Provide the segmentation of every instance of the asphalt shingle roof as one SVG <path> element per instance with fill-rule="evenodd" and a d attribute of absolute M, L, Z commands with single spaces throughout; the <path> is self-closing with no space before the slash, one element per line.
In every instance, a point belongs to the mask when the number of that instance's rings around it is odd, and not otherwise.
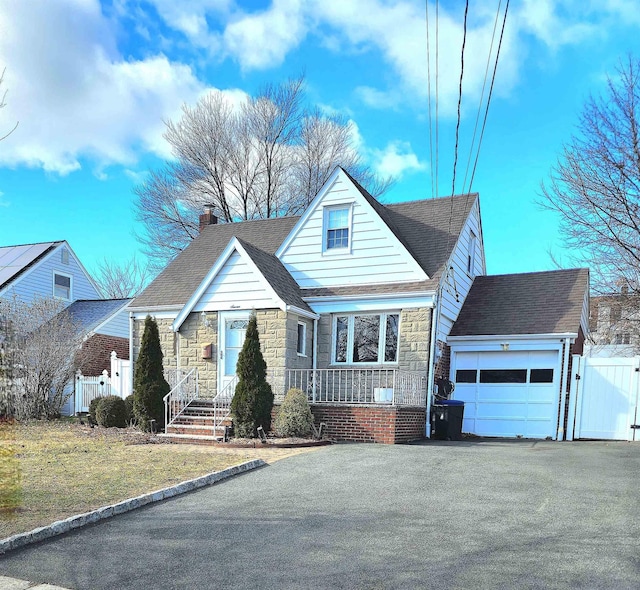
<path fill-rule="evenodd" d="M 315 296 L 414 290 L 435 290 L 445 265 L 477 195 L 476 194 L 382 205 L 354 181 L 355 185 L 430 278 L 427 282 L 407 285 L 372 287 L 347 286 L 328 289 L 309 289 L 301 290 L 274 254 L 298 221 L 298 216 L 205 226 L 200 235 L 168 265 L 166 269 L 134 300 L 132 307 L 143 308 L 162 306 L 180 307 L 185 304 L 234 236 L 251 249 L 251 256 L 282 299 L 287 303 L 308 309 L 302 300 L 302 296 Z"/>
<path fill-rule="evenodd" d="M 69 313 L 72 323 L 81 333 L 89 333 L 126 304 L 132 299 L 107 299 L 105 300 L 77 300 L 67 307 L 64 312 Z"/>
<path fill-rule="evenodd" d="M 580 327 L 583 305 L 589 284 L 589 272 L 587 268 L 528 273 L 476 277 L 450 334 L 452 336 L 483 335 L 509 335 L 577 333 Z"/>

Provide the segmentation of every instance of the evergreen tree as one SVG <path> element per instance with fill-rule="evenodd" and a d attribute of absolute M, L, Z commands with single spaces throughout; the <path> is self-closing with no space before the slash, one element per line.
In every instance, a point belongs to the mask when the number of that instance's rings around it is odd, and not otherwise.
<path fill-rule="evenodd" d="M 244 344 L 239 356 L 236 370 L 238 377 L 238 382 L 231 405 L 235 434 L 239 437 L 254 437 L 259 426 L 267 433 L 271 427 L 271 412 L 273 405 L 273 393 L 270 385 L 266 380 L 266 363 L 261 352 L 255 312 L 251 317 L 248 324 Z"/>
<path fill-rule="evenodd" d="M 134 400 L 133 411 L 140 427 L 144 430 L 150 430 L 150 420 L 155 419 L 158 428 L 162 428 L 164 424 L 164 408 L 163 397 L 170 391 L 170 387 L 164 377 L 162 360 L 163 356 L 160 345 L 158 326 L 153 318 L 147 315 L 139 353 L 135 364 L 134 387 Z"/>

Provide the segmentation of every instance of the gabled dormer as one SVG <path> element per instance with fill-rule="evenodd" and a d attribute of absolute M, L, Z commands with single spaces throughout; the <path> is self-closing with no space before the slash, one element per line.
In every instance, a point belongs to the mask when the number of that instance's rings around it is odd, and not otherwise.
<path fill-rule="evenodd" d="M 337 168 L 293 228 L 276 253 L 287 270 L 302 289 L 351 285 L 369 285 L 391 283 L 412 283 L 429 280 L 428 276 L 411 254 L 386 217 L 385 208 L 358 186 L 344 170 Z"/>

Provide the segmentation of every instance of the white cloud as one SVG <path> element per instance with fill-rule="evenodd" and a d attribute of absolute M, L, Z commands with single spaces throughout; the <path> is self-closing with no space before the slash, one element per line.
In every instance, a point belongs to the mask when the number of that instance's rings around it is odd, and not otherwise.
<path fill-rule="evenodd" d="M 10 202 L 5 199 L 3 191 L 0 191 L 0 207 L 8 207 L 10 206 Z"/>
<path fill-rule="evenodd" d="M 372 154 L 373 166 L 377 173 L 383 177 L 391 176 L 399 180 L 404 174 L 426 170 L 428 167 L 425 162 L 421 162 L 417 156 L 412 150 L 411 145 L 407 142 L 395 141 L 389 143 L 384 150 L 372 150 Z"/>
<path fill-rule="evenodd" d="M 243 69 L 263 69 L 280 65 L 290 50 L 298 46 L 307 33 L 304 15 L 301 4 L 301 0 L 275 0 L 269 9 L 262 12 L 242 15 L 233 19 L 227 26 L 223 35 L 223 41 L 225 50 L 237 58 Z"/>
<path fill-rule="evenodd" d="M 140 149 L 166 157 L 168 150 L 162 136 L 164 119 L 177 115 L 183 101 L 194 101 L 205 89 L 188 66 L 171 62 L 163 55 L 156 55 L 143 60 L 124 60 L 117 50 L 115 34 L 96 0 L 63 0 L 42 4 L 35 10 L 27 3 L 0 4 L 0 63 L 6 65 L 7 106 L 2 112 L 3 120 L 20 121 L 18 129 L 0 145 L 0 163 L 11 165 L 24 164 L 63 174 L 79 169 L 82 156 L 89 156 L 102 166 L 114 163 L 134 163 Z"/>

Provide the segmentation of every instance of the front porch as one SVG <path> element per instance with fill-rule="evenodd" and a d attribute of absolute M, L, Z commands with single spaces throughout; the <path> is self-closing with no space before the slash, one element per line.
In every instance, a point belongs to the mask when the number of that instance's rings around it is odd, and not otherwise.
<path fill-rule="evenodd" d="M 274 392 L 274 417 L 287 391 L 294 386 L 307 394 L 316 425 L 325 422 L 325 434 L 331 439 L 339 441 L 376 442 L 391 444 L 424 438 L 426 421 L 426 376 L 419 373 L 392 369 L 293 369 L 281 371 L 269 371 L 267 377 Z M 201 398 L 196 368 L 179 380 L 165 399 L 165 432 L 177 440 L 203 442 L 223 439 L 225 427 L 230 424 L 230 406 L 237 381 L 233 380 L 213 398 Z"/>

